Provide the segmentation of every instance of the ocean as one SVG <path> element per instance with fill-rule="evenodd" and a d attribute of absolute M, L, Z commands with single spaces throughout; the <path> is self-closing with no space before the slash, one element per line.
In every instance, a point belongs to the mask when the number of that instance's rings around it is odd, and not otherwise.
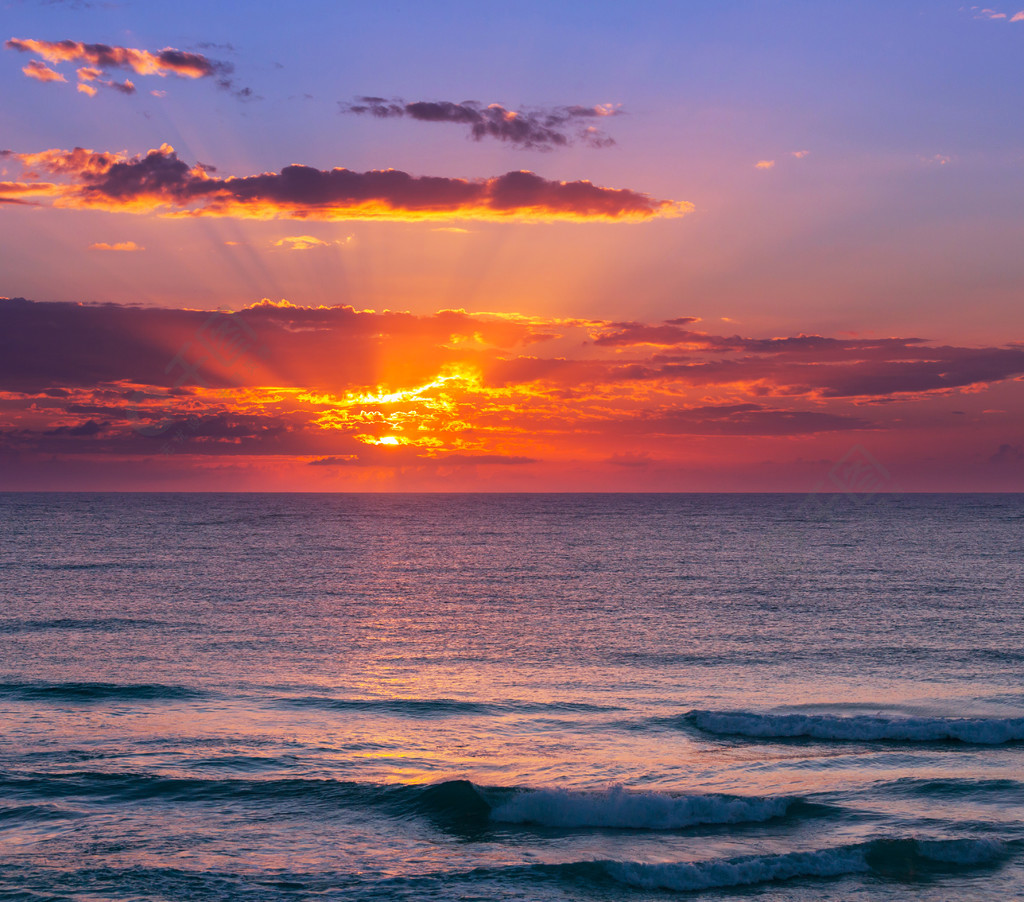
<path fill-rule="evenodd" d="M 1024 495 L 838 495 L 824 499 L 787 495 L 460 495 L 0 494 L 0 900 L 632 900 L 972 900 L 1024 898 Z"/>

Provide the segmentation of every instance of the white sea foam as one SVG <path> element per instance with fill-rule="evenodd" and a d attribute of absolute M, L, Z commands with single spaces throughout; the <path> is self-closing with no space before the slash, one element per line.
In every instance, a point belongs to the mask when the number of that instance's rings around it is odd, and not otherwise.
<path fill-rule="evenodd" d="M 793 800 L 786 798 L 764 798 L 709 794 L 675 795 L 665 793 L 633 791 L 617 786 L 605 790 L 579 791 L 555 789 L 523 790 L 493 808 L 490 816 L 492 820 L 508 823 L 531 824 L 553 827 L 597 827 L 660 830 L 676 829 L 699 824 L 722 824 L 762 821 L 784 814 Z"/>
<path fill-rule="evenodd" d="M 891 867 L 901 859 L 927 862 L 975 865 L 994 860 L 1006 852 L 1004 844 L 989 839 L 933 840 L 882 840 L 810 851 L 677 863 L 646 863 L 627 861 L 603 862 L 604 869 L 616 880 L 639 888 L 690 891 L 748 885 L 801 878 L 838 877 Z"/>
<path fill-rule="evenodd" d="M 685 719 L 703 731 L 724 735 L 738 735 L 759 738 L 789 738 L 804 737 L 826 740 L 891 740 L 924 741 L 956 740 L 967 743 L 994 745 L 1024 739 L 1024 718 L 970 718 L 904 717 L 880 715 L 842 715 L 694 710 L 685 715 Z"/>

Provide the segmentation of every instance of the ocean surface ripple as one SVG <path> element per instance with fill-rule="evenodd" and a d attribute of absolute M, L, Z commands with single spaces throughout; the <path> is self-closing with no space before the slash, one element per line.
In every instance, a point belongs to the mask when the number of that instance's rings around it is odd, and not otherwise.
<path fill-rule="evenodd" d="M 1024 882 L 1024 617 L 1024 496 L 840 496 L 823 508 L 793 496 L 555 495 L 18 495 L 0 496 L 0 900 L 316 900 L 653 902 L 675 897 L 737 900 L 1001 900 L 1018 897 Z"/>

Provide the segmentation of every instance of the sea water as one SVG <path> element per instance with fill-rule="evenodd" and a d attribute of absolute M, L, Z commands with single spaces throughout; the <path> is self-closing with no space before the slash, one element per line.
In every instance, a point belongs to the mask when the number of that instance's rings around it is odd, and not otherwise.
<path fill-rule="evenodd" d="M 779 495 L 0 495 L 0 899 L 468 900 L 827 899 L 1003 899 L 1024 896 L 1024 496 L 840 495 L 827 500 Z"/>

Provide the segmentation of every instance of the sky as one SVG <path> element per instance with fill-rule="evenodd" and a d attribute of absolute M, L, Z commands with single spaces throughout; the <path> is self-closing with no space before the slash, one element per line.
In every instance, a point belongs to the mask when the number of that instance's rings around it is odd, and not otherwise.
<path fill-rule="evenodd" d="M 881 491 L 1024 491 L 1024 80 L 1024 4 L 988 8 L 935 0 L 873 2 L 517 2 L 227 4 L 0 0 L 0 490 L 449 491 L 760 491 L 870 493 Z"/>

